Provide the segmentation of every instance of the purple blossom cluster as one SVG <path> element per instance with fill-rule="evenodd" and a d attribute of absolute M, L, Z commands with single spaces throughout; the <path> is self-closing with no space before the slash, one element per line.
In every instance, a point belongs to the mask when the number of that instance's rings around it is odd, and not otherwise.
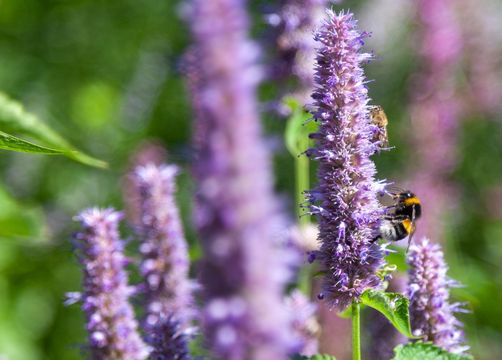
<path fill-rule="evenodd" d="M 447 276 L 448 268 L 444 260 L 442 251 L 440 246 L 424 239 L 410 246 L 408 261 L 410 266 L 409 275 L 408 295 L 410 299 L 410 313 L 411 323 L 414 335 L 420 336 L 452 353 L 464 353 L 469 347 L 464 344 L 464 334 L 462 330 L 462 323 L 454 317 L 454 313 L 464 311 L 459 303 L 450 303 L 449 288 L 459 285 Z"/>
<path fill-rule="evenodd" d="M 129 359 L 139 360 L 146 359 L 149 354 L 149 348 L 142 340 L 137 330 L 138 325 L 135 319 L 133 309 L 127 300 L 134 290 L 128 286 L 127 274 L 124 268 L 127 262 L 123 252 L 124 242 L 119 238 L 118 225 L 122 215 L 112 209 L 103 209 L 91 208 L 80 213 L 75 219 L 80 222 L 82 230 L 75 235 L 75 241 L 78 252 L 78 256 L 83 268 L 83 293 L 81 294 L 82 308 L 86 315 L 89 347 L 92 359 L 100 360 Z"/>
<path fill-rule="evenodd" d="M 177 167 L 172 165 L 157 165 L 149 164 L 135 169 L 132 175 L 132 182 L 136 191 L 139 195 L 138 209 L 139 221 L 137 228 L 141 243 L 140 250 L 142 257 L 140 272 L 143 278 L 144 313 L 144 320 L 143 324 L 148 342 L 153 348 L 155 354 L 163 354 L 164 357 L 154 356 L 155 359 L 171 358 L 165 352 L 168 348 L 170 356 L 177 359 L 188 359 L 186 344 L 192 330 L 190 323 L 193 317 L 193 304 L 192 295 L 193 285 L 189 280 L 189 262 L 187 244 L 185 239 L 179 214 L 175 201 Z M 172 338 L 168 342 L 168 333 Z M 176 354 L 176 349 L 182 353 Z"/>
<path fill-rule="evenodd" d="M 256 85 L 262 74 L 256 66 L 257 48 L 248 38 L 248 21 L 243 0 L 195 0 L 193 4 L 190 23 L 194 41 L 193 53 L 197 60 L 189 69 L 195 73 L 188 77 L 196 80 L 191 87 L 196 121 L 194 134 L 196 153 L 194 171 L 197 187 L 195 213 L 195 221 L 204 251 L 200 271 L 205 301 L 202 318 L 207 344 L 219 359 L 285 359 L 295 343 L 291 325 L 291 315 L 283 305 L 284 288 L 290 275 L 289 265 L 294 253 L 283 246 L 287 232 L 273 190 L 272 170 L 265 143 L 262 138 L 256 95 Z"/>
<path fill-rule="evenodd" d="M 463 40 L 460 27 L 455 16 L 455 0 L 421 0 L 416 2 L 416 17 L 418 25 L 417 51 L 421 59 L 421 67 L 411 85 L 412 101 L 410 110 L 411 118 L 411 133 L 413 148 L 413 164 L 410 187 L 420 196 L 423 205 L 426 209 L 420 221 L 421 225 L 417 229 L 417 236 L 427 235 L 437 239 L 443 239 L 444 215 L 455 206 L 457 194 L 453 184 L 450 180 L 452 172 L 457 164 L 458 154 L 457 144 L 462 104 L 460 103 L 456 76 L 462 61 Z"/>
<path fill-rule="evenodd" d="M 294 316 L 292 325 L 298 339 L 301 339 L 301 343 L 297 352 L 302 355 L 307 356 L 312 356 L 319 352 L 318 336 L 320 331 L 320 327 L 315 315 L 317 309 L 316 305 L 312 303 L 308 297 L 303 294 L 300 290 L 295 289 L 285 298 L 285 305 Z"/>
<path fill-rule="evenodd" d="M 315 61 L 315 43 L 313 33 L 322 23 L 326 8 L 331 1 L 329 0 L 284 0 L 279 12 L 268 17 L 269 22 L 277 28 L 276 47 L 279 53 L 279 73 L 292 74 L 298 81 L 297 90 L 294 95 L 302 104 L 306 104 L 314 87 L 314 70 L 313 65 Z"/>
<path fill-rule="evenodd" d="M 315 147 L 307 151 L 308 156 L 319 163 L 318 173 L 319 185 L 309 195 L 311 212 L 317 216 L 319 221 L 319 239 L 321 243 L 320 251 L 315 254 L 325 274 L 321 296 L 341 310 L 359 297 L 367 288 L 378 288 L 382 282 L 376 273 L 384 264 L 381 247 L 371 241 L 383 210 L 376 197 L 377 190 L 383 185 L 375 180 L 375 164 L 369 159 L 378 149 L 379 144 L 372 140 L 379 129 L 370 122 L 368 104 L 369 100 L 362 65 L 370 59 L 371 55 L 360 51 L 367 34 L 359 31 L 351 13 L 338 14 L 328 11 L 328 17 L 314 37 L 319 44 L 315 76 L 316 87 L 312 96 L 315 101 L 313 115 L 319 126 L 319 132 L 310 135 L 315 141 Z"/>

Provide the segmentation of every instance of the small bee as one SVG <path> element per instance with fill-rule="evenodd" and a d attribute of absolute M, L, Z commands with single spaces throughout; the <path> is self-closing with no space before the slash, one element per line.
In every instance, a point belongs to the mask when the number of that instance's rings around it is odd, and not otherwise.
<path fill-rule="evenodd" d="M 389 144 L 387 131 L 388 119 L 382 107 L 378 105 L 369 106 L 371 122 L 378 127 L 378 131 L 373 138 L 373 142 L 379 142 L 381 148 L 387 148 Z"/>
<path fill-rule="evenodd" d="M 392 204 L 386 207 L 386 213 L 383 218 L 378 230 L 378 234 L 373 240 L 373 242 L 382 239 L 389 241 L 398 241 L 408 237 L 408 248 L 416 228 L 416 220 L 421 216 L 422 208 L 420 199 L 413 193 L 407 190 L 403 190 L 395 188 L 391 188 L 385 192 L 390 196 L 393 202 Z"/>

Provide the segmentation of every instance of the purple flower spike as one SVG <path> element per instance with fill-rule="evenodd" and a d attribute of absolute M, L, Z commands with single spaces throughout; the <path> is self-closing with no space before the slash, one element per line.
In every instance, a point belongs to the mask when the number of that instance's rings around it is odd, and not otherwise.
<path fill-rule="evenodd" d="M 442 250 L 438 244 L 430 243 L 426 238 L 421 241 L 412 245 L 409 252 L 408 261 L 410 266 L 409 275 L 408 295 L 410 299 L 410 312 L 412 328 L 415 336 L 421 336 L 448 351 L 454 353 L 464 353 L 469 347 L 464 345 L 464 336 L 461 322 L 455 318 L 454 313 L 463 311 L 460 303 L 449 303 L 449 288 L 459 285 L 447 277 L 448 268 L 444 261 Z"/>
<path fill-rule="evenodd" d="M 190 325 L 193 315 L 192 284 L 189 279 L 189 262 L 188 251 L 177 207 L 175 201 L 177 166 L 159 166 L 150 164 L 136 168 L 132 176 L 135 192 L 139 194 L 138 211 L 140 221 L 138 227 L 141 240 L 140 250 L 142 257 L 140 272 L 144 279 L 143 287 L 145 302 L 145 315 L 143 326 L 145 330 L 147 341 L 154 349 L 152 355 L 154 359 L 174 358 L 179 359 L 189 359 L 186 344 L 191 331 Z M 168 334 L 172 336 L 169 341 Z"/>
<path fill-rule="evenodd" d="M 298 79 L 299 85 L 295 96 L 303 105 L 308 102 L 314 86 L 314 79 L 315 47 L 316 45 L 313 37 L 313 33 L 322 23 L 326 7 L 333 1 L 329 0 L 285 0 L 278 14 L 269 15 L 269 22 L 273 25 L 278 26 L 279 32 L 276 41 L 279 52 L 280 62 L 279 67 L 281 72 L 288 74 L 292 74 Z"/>
<path fill-rule="evenodd" d="M 197 151 L 194 171 L 198 187 L 196 195 L 195 220 L 205 254 L 200 270 L 205 296 L 203 323 L 208 344 L 218 359 L 286 359 L 288 351 L 294 346 L 290 315 L 283 303 L 284 288 L 291 272 L 289 266 L 294 252 L 284 248 L 282 243 L 287 234 L 273 191 L 273 181 L 270 161 L 265 144 L 261 137 L 261 129 L 255 94 L 257 81 L 262 74 L 255 66 L 257 50 L 247 37 L 248 27 L 244 0 L 195 0 L 190 23 L 195 41 L 194 52 L 198 59 L 190 65 L 190 79 L 197 79 L 191 84 L 196 121 L 194 138 Z"/>
<path fill-rule="evenodd" d="M 297 352 L 301 355 L 308 356 L 313 356 L 318 353 L 318 336 L 320 332 L 320 326 L 316 318 L 316 314 L 317 308 L 315 304 L 311 303 L 309 299 L 299 290 L 295 288 L 290 295 L 286 297 L 285 302 L 286 307 L 291 311 L 294 316 L 293 326 L 298 338 L 301 339 L 301 345 Z"/>
<path fill-rule="evenodd" d="M 322 245 L 316 257 L 325 273 L 321 298 L 328 301 L 339 309 L 343 309 L 360 296 L 366 289 L 380 287 L 381 281 L 375 272 L 383 265 L 382 250 L 379 245 L 371 243 L 378 222 L 383 210 L 376 197 L 376 190 L 383 185 L 374 179 L 376 171 L 374 163 L 369 159 L 378 149 L 378 144 L 372 141 L 373 134 L 378 130 L 369 120 L 368 97 L 362 65 L 372 58 L 370 54 L 360 52 L 366 34 L 359 32 L 352 14 L 343 12 L 337 15 L 331 11 L 327 11 L 328 17 L 315 37 L 319 44 L 316 69 L 316 89 L 312 96 L 315 100 L 313 116 L 319 124 L 319 132 L 310 136 L 316 140 L 316 146 L 306 152 L 310 158 L 319 162 L 318 178 L 319 186 L 309 193 L 310 209 L 319 219 L 319 239 Z"/>
<path fill-rule="evenodd" d="M 127 262 L 123 252 L 123 242 L 119 239 L 118 224 L 122 215 L 112 209 L 102 209 L 92 208 L 82 212 L 74 218 L 81 223 L 82 229 L 75 237 L 79 260 L 83 266 L 84 274 L 84 290 L 81 297 L 82 307 L 86 315 L 89 344 L 92 359 L 99 360 L 108 360 L 127 359 L 142 360 L 148 357 L 149 349 L 143 342 L 137 331 L 137 323 L 134 317 L 133 307 L 127 302 L 132 290 L 127 283 L 127 274 L 124 268 Z"/>

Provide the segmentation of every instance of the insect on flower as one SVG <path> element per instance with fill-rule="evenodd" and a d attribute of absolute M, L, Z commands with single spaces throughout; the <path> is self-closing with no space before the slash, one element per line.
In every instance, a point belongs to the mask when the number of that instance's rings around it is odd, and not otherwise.
<path fill-rule="evenodd" d="M 385 214 L 378 230 L 378 235 L 372 240 L 375 241 L 382 239 L 389 241 L 398 241 L 408 237 L 408 248 L 410 244 L 416 228 L 416 220 L 421 216 L 422 208 L 420 199 L 415 194 L 408 190 L 404 190 L 396 187 L 390 187 L 385 190 L 384 196 L 389 196 L 392 202 L 390 205 L 386 206 Z"/>
<path fill-rule="evenodd" d="M 377 126 L 378 129 L 373 138 L 373 142 L 379 144 L 379 148 L 384 149 L 382 148 L 387 148 L 389 144 L 387 131 L 388 119 L 381 105 L 374 105 L 369 107 L 370 118 L 372 124 Z"/>

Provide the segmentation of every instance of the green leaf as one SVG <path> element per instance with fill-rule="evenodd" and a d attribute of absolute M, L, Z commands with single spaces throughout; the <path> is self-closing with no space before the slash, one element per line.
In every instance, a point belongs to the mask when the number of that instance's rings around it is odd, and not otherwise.
<path fill-rule="evenodd" d="M 299 355 L 295 355 L 290 359 L 293 360 L 335 360 L 337 359 L 333 356 L 328 355 L 316 354 L 311 357 Z"/>
<path fill-rule="evenodd" d="M 409 316 L 409 300 L 404 296 L 398 293 L 394 293 L 368 289 L 362 294 L 361 299 L 362 303 L 379 311 L 389 320 L 400 333 L 410 338 L 416 338 L 411 331 Z"/>
<path fill-rule="evenodd" d="M 31 153 L 51 155 L 58 155 L 65 154 L 65 151 L 61 150 L 53 149 L 35 144 L 8 134 L 4 133 L 0 131 L 0 149 L 22 152 Z"/>
<path fill-rule="evenodd" d="M 418 342 L 402 345 L 397 346 L 394 350 L 395 355 L 392 360 L 424 360 L 422 359 L 431 360 L 472 360 L 472 357 L 459 355 L 450 353 L 430 343 Z"/>
<path fill-rule="evenodd" d="M 26 111 L 21 104 L 11 99 L 6 95 L 0 92 L 0 130 L 7 133 L 23 135 L 27 136 L 40 143 L 44 146 L 33 145 L 53 151 L 37 152 L 34 147 L 28 151 L 28 146 L 25 150 L 8 147 L 2 147 L 8 150 L 29 152 L 43 154 L 61 154 L 81 163 L 92 166 L 104 168 L 108 166 L 106 163 L 90 156 L 79 151 L 70 144 L 62 137 L 39 119 L 33 114 Z"/>
<path fill-rule="evenodd" d="M 288 150 L 295 158 L 307 149 L 309 141 L 308 135 L 315 131 L 316 126 L 313 121 L 307 122 L 311 117 L 311 115 L 303 109 L 296 99 L 292 98 L 286 98 L 284 101 L 284 105 L 290 109 L 291 114 L 287 122 L 284 137 L 285 135 L 285 143 Z"/>
<path fill-rule="evenodd" d="M 0 244 L 6 244 L 5 239 L 16 239 L 27 240 L 35 242 L 43 242 L 47 240 L 48 235 L 44 212 L 39 206 L 21 203 L 10 194 L 6 190 L 2 184 L 0 184 Z M 4 254 L 5 249 L 1 248 L 0 253 Z"/>

